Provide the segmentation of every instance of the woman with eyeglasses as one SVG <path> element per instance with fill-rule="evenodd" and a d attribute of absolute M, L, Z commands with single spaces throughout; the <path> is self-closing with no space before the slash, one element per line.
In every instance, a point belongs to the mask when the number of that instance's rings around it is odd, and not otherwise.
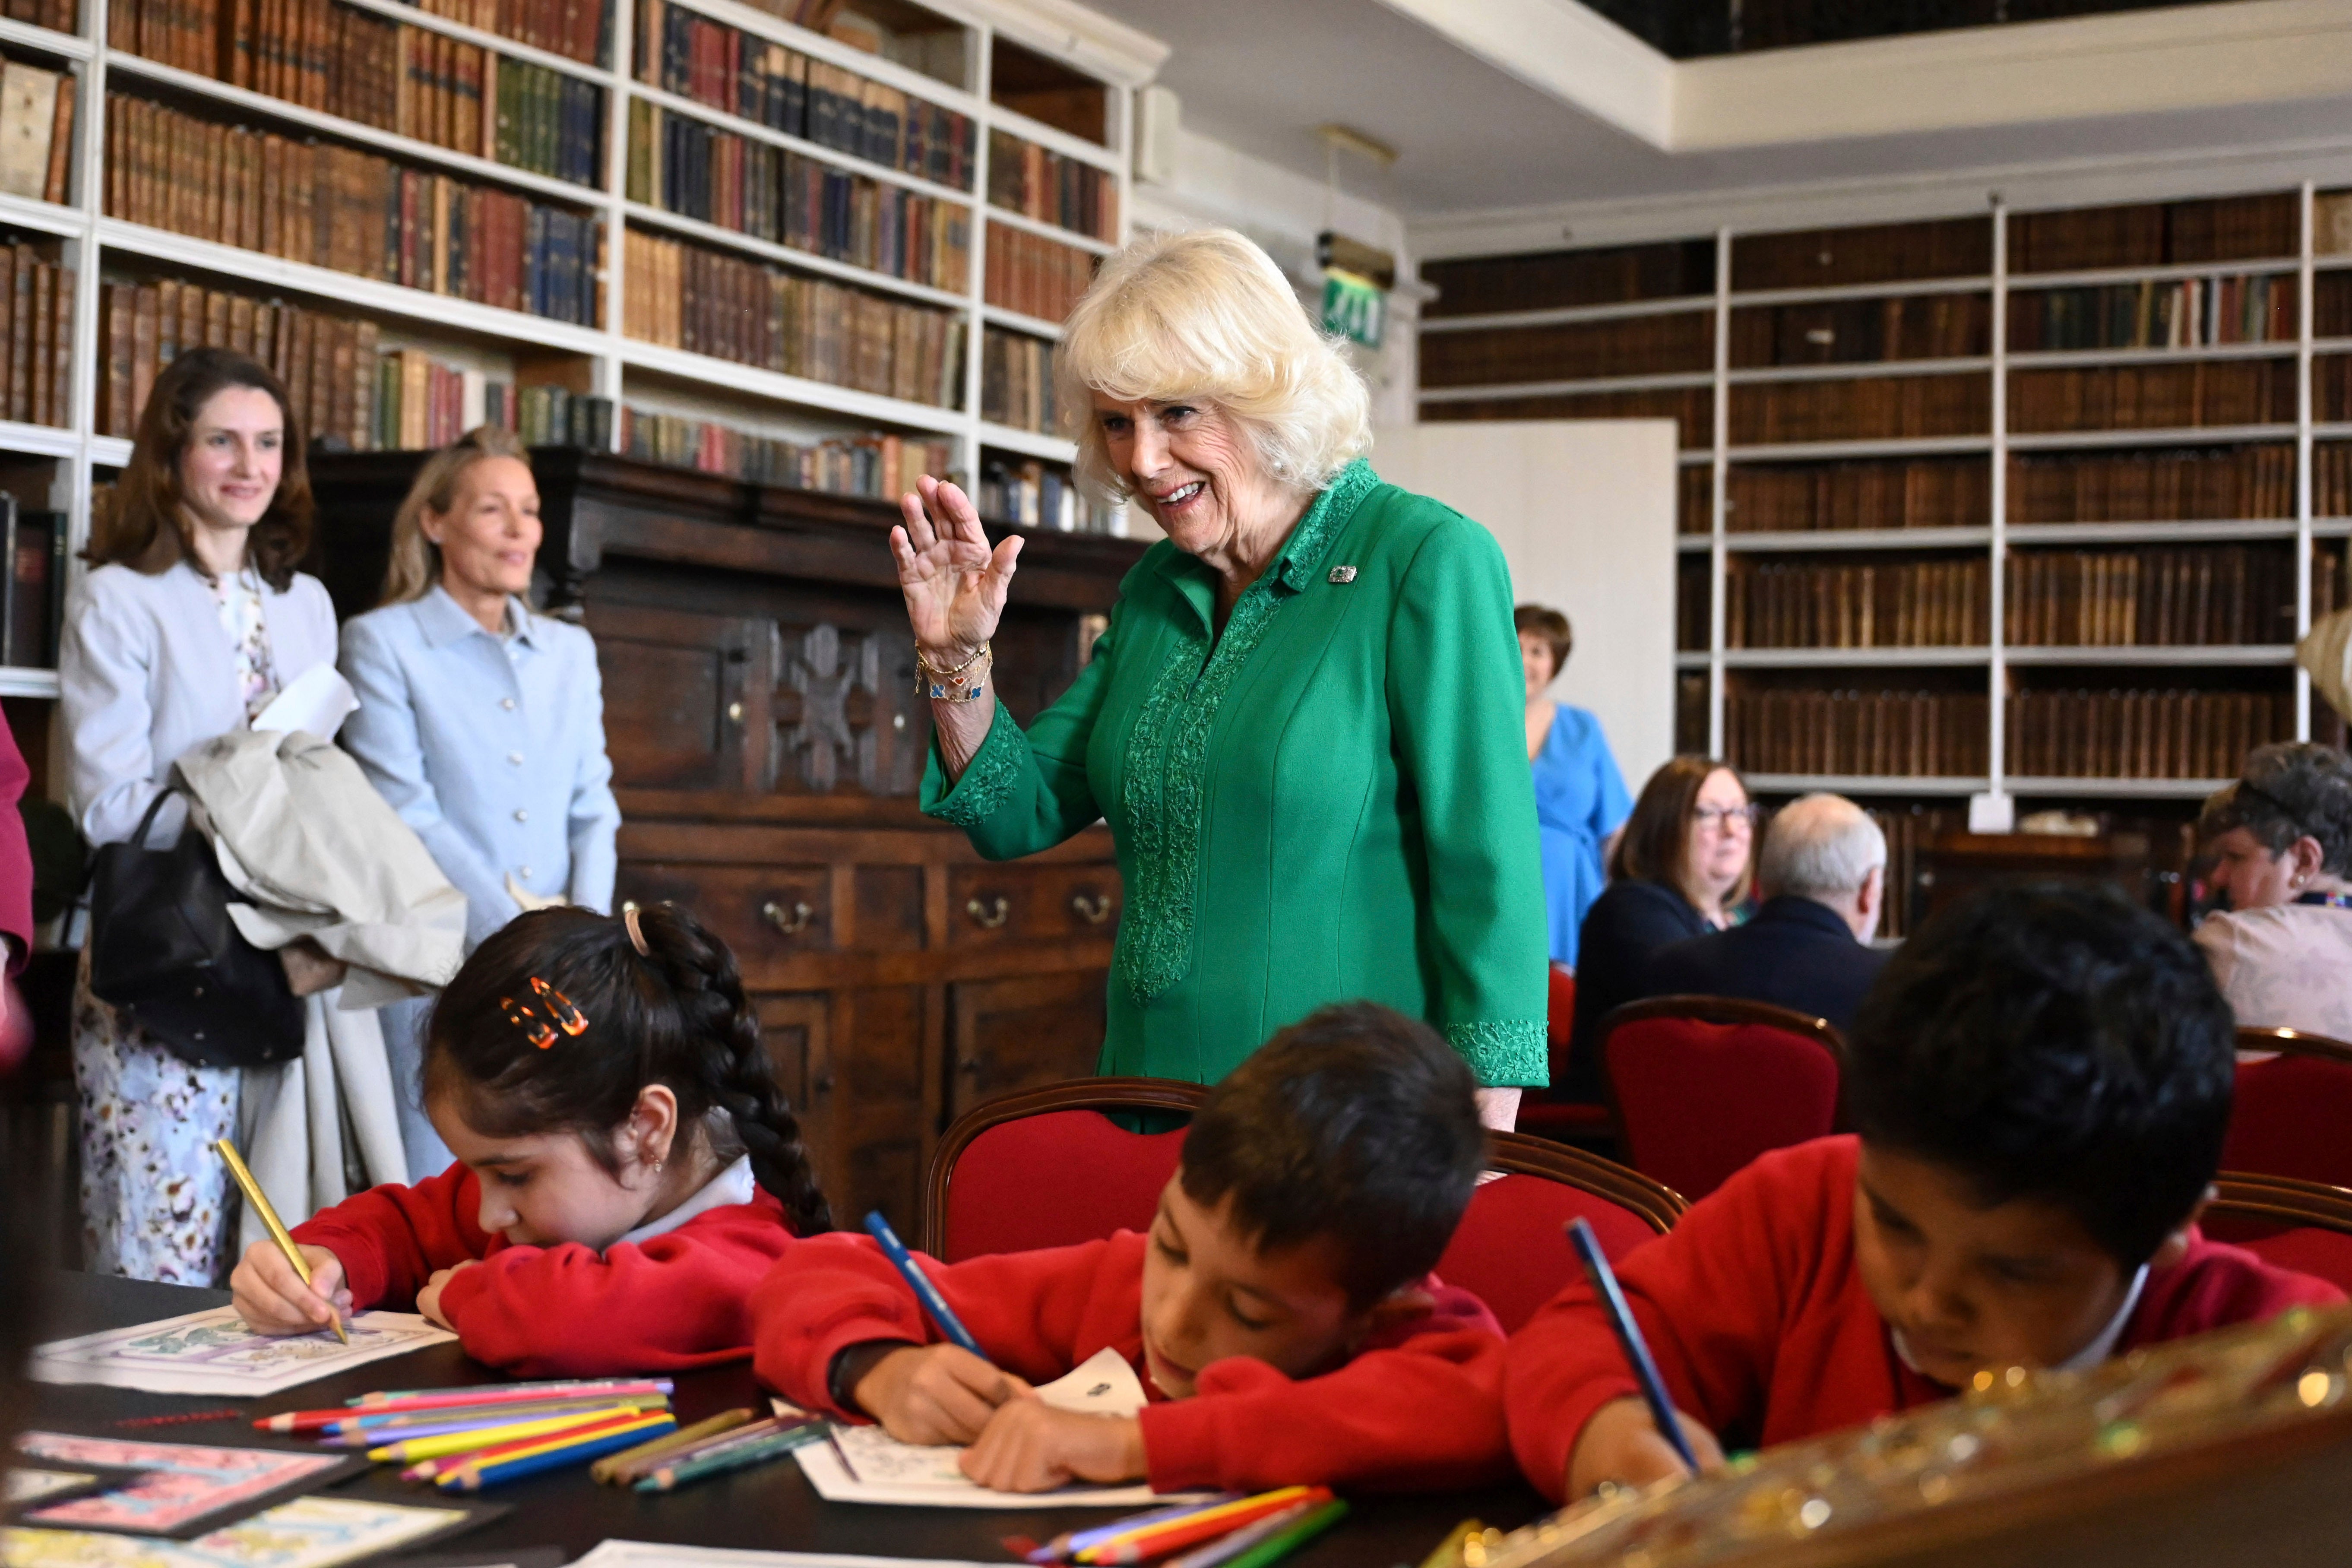
<path fill-rule="evenodd" d="M 2199 821 L 2199 838 L 2216 860 L 2213 879 L 2228 898 L 2228 909 L 2208 916 L 2193 932 L 2241 1026 L 2286 1027 L 2352 1042 L 2352 756 L 2322 744 L 2283 742 L 2259 747 L 2250 754 L 2239 778 L 2207 799 Z"/>
<path fill-rule="evenodd" d="M 1601 1079 L 1596 1050 L 1600 1021 L 1614 1007 L 1645 994 L 1642 977 L 1651 954 L 1669 943 L 1731 925 L 1749 877 L 1756 813 L 1738 773 L 1720 760 L 1684 754 L 1662 765 L 1645 784 L 1609 860 L 1610 884 L 1590 909 L 1580 931 L 1574 1017 L 1565 1084 L 1556 1086 L 1561 1099 L 1590 1102 L 1601 1099 Z"/>

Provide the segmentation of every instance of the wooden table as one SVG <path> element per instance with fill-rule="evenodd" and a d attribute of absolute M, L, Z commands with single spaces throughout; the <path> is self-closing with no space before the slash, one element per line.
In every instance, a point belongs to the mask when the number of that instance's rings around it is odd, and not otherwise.
<path fill-rule="evenodd" d="M 998 1563 L 1011 1560 L 1000 1539 L 1014 1533 L 1039 1539 L 1119 1516 L 1105 1510 L 974 1510 L 835 1504 L 822 1500 L 788 1458 L 659 1497 L 594 1485 L 583 1468 L 523 1479 L 482 1495 L 512 1510 L 486 1526 L 429 1549 L 454 1554 L 553 1544 L 572 1558 L 611 1538 L 736 1548 L 837 1552 Z M 373 1389 L 468 1384 L 499 1380 L 446 1343 L 252 1402 L 235 1419 L 131 1428 L 110 1426 L 123 1417 L 225 1408 L 235 1402 L 215 1396 L 165 1395 L 90 1385 L 37 1385 L 26 1414 L 29 1426 L 91 1435 L 319 1451 L 313 1444 L 253 1431 L 251 1418 L 285 1410 L 326 1407 Z M 1468 1515 L 1510 1529 L 1538 1515 L 1541 1502 L 1530 1489 L 1515 1485 L 1475 1493 L 1359 1500 L 1347 1523 L 1290 1561 L 1299 1568 L 1381 1568 L 1419 1563 L 1449 1528 Z M 227 1293 L 66 1273 L 51 1278 L 43 1341 L 139 1324 L 227 1303 Z M 762 1399 L 746 1363 L 679 1375 L 673 1402 L 681 1424 Z M 334 1489 L 338 1494 L 401 1501 L 423 1501 L 438 1494 L 399 1480 L 393 1467 L 379 1467 Z"/>

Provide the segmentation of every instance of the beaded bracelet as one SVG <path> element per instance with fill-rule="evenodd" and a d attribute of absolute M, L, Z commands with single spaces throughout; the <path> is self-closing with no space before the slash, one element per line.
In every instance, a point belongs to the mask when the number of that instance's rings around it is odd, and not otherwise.
<path fill-rule="evenodd" d="M 914 693 L 932 700 L 962 703 L 977 700 L 985 689 L 983 676 L 992 665 L 992 645 L 985 640 L 979 650 L 952 669 L 941 670 L 931 665 L 919 645 L 917 651 L 918 668 Z"/>

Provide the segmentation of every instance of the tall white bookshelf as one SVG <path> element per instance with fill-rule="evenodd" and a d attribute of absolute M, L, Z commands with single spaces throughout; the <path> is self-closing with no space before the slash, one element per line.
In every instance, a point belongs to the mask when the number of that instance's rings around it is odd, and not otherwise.
<path fill-rule="evenodd" d="M 69 200 L 58 204 L 0 196 L 0 235 L 57 242 L 77 280 L 68 422 L 61 427 L 0 422 L 0 469 L 16 480 L 20 502 L 67 513 L 76 574 L 89 526 L 92 487 L 127 461 L 131 443 L 99 432 L 100 283 L 187 275 L 245 293 L 376 320 L 386 347 L 413 347 L 492 372 L 551 353 L 576 357 L 589 393 L 621 404 L 805 439 L 879 430 L 950 443 L 959 472 L 974 477 L 994 458 L 1071 464 L 1076 447 L 1060 437 L 990 422 L 982 416 L 982 341 L 986 327 L 1058 342 L 1060 326 L 988 304 L 986 266 L 992 226 L 1035 234 L 1096 257 L 1118 242 L 992 205 L 988 196 L 992 132 L 1003 132 L 1103 172 L 1123 236 L 1129 209 L 1133 90 L 1159 68 L 1162 45 L 1063 0 L 887 0 L 869 10 L 922 11 L 961 32 L 960 68 L 937 76 L 731 0 L 669 0 L 681 9 L 971 119 L 972 185 L 963 190 L 790 135 L 637 79 L 635 0 L 611 0 L 606 62 L 593 66 L 392 0 L 334 1 L 593 84 L 604 96 L 602 182 L 587 187 L 310 109 L 109 47 L 109 0 L 80 0 L 79 31 L 70 34 L 0 19 L 0 54 L 77 78 Z M 112 91 L 168 100 L 257 130 L 343 144 L 594 216 L 603 229 L 599 325 L 568 323 L 124 222 L 106 212 L 108 95 Z M 635 340 L 625 331 L 626 230 L 685 238 L 709 248 L 944 310 L 961 329 L 961 389 L 956 406 L 942 408 Z M 947 291 L 697 220 L 628 198 L 628 125 L 637 100 L 881 183 L 958 205 L 970 214 L 967 287 Z M 991 73 L 1005 45 L 1064 67 L 1103 90 L 1102 140 L 1073 134 L 996 100 Z M 0 696 L 54 697 L 53 670 L 0 668 Z"/>

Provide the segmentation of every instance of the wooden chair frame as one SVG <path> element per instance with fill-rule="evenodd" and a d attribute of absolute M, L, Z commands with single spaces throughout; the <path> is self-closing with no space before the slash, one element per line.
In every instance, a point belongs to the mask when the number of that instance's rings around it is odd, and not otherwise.
<path fill-rule="evenodd" d="M 2241 1052 L 2257 1052 L 2303 1056 L 2352 1066 L 2352 1044 L 2319 1035 L 2284 1027 L 2240 1026 L 2236 1029 L 2236 1048 Z"/>
<path fill-rule="evenodd" d="M 1208 1092 L 1206 1087 L 1187 1081 L 1142 1077 L 1110 1077 L 1073 1080 L 1007 1095 L 978 1105 L 957 1119 L 942 1136 L 928 1164 L 919 1247 L 936 1258 L 945 1243 L 945 1208 L 955 1163 L 978 1136 L 997 1125 L 1054 1111 L 1086 1109 L 1100 1111 L 1173 1111 L 1188 1115 L 1197 1110 Z"/>
<path fill-rule="evenodd" d="M 1207 1087 L 1187 1081 L 1139 1077 L 1115 1077 L 1076 1080 L 1009 1095 L 973 1107 L 946 1130 L 929 1163 L 918 1246 L 936 1258 L 945 1242 L 945 1208 L 954 1167 L 963 1152 L 983 1132 L 1001 1124 L 1058 1110 L 1194 1112 L 1208 1095 Z M 1489 1163 L 1493 1169 L 1549 1179 L 1606 1199 L 1636 1213 L 1659 1234 L 1664 1233 L 1689 1205 L 1677 1193 L 1622 1165 L 1538 1137 L 1510 1131 L 1490 1131 Z"/>
<path fill-rule="evenodd" d="M 2214 1179 L 2215 1196 L 2206 1208 L 2209 1214 L 2325 1229 L 2352 1236 L 2352 1190 L 2297 1179 L 2255 1173 L 2222 1172 Z"/>

